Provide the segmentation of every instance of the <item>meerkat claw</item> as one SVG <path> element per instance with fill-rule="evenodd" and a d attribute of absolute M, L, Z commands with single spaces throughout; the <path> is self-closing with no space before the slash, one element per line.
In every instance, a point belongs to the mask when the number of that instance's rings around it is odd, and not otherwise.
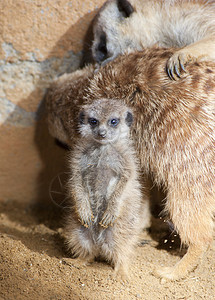
<path fill-rule="evenodd" d="M 181 75 L 180 73 L 177 65 L 175 65 L 175 72 L 176 74 L 180 79 Z"/>
<path fill-rule="evenodd" d="M 80 225 L 84 226 L 85 228 L 89 228 L 90 224 L 90 220 L 88 223 L 88 221 L 81 218 L 77 220 L 82 224 Z"/>
<path fill-rule="evenodd" d="M 169 77 L 171 80 L 175 80 L 175 78 L 173 74 L 173 70 L 172 66 L 169 67 L 168 65 L 166 69 L 167 71 L 167 73 Z"/>
<path fill-rule="evenodd" d="M 106 225 L 101 222 L 99 222 L 99 225 L 104 228 L 106 228 L 104 229 L 108 228 L 108 225 Z"/>
<path fill-rule="evenodd" d="M 180 67 L 183 71 L 184 72 L 186 73 L 186 70 L 184 66 L 184 61 L 183 63 L 180 59 Z"/>
<path fill-rule="evenodd" d="M 186 59 L 183 54 L 180 54 L 176 55 L 176 54 L 171 57 L 170 58 L 167 63 L 166 70 L 168 75 L 170 79 L 175 80 L 176 80 L 179 78 L 183 77 L 183 74 L 181 73 L 186 73 L 185 64 L 186 62 L 191 61 L 191 58 L 186 57 Z"/>

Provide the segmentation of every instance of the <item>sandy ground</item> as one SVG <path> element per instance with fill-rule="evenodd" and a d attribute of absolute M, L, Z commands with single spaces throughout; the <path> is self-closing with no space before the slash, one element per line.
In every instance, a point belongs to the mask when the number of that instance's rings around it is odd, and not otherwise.
<path fill-rule="evenodd" d="M 177 237 L 171 236 L 168 239 L 165 231 L 158 232 L 154 229 L 143 233 L 143 240 L 148 240 L 142 247 L 138 246 L 130 270 L 130 280 L 126 283 L 113 276 L 113 270 L 110 265 L 100 262 L 96 262 L 91 265 L 85 265 L 78 259 L 73 259 L 65 252 L 62 224 L 62 210 L 49 206 L 38 208 L 10 201 L 0 203 L 0 299 L 10 300 L 19 299 L 123 299 L 215 299 L 215 241 L 205 257 L 196 270 L 189 275 L 186 279 L 175 282 L 166 282 L 154 277 L 152 273 L 154 268 L 159 265 L 171 265 L 178 261 L 183 252 L 178 247 Z"/>

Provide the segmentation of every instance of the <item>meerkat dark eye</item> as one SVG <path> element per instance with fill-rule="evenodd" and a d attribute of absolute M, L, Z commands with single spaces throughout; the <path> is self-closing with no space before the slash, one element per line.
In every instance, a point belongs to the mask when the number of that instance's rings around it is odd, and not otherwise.
<path fill-rule="evenodd" d="M 110 124 L 112 127 L 116 127 L 119 123 L 120 120 L 118 119 L 112 119 L 110 120 Z"/>
<path fill-rule="evenodd" d="M 88 121 L 89 124 L 93 127 L 97 126 L 99 122 L 98 121 L 97 119 L 93 118 L 89 118 Z"/>
<path fill-rule="evenodd" d="M 100 37 L 100 41 L 97 48 L 96 59 L 97 62 L 99 63 L 105 60 L 107 56 L 107 48 L 106 43 L 107 45 L 106 38 L 106 34 L 104 33 L 102 33 Z"/>

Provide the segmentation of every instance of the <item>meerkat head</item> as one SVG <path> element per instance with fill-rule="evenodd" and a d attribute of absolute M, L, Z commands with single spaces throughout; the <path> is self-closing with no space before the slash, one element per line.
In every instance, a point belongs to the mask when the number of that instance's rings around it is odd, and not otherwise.
<path fill-rule="evenodd" d="M 104 99 L 100 99 L 95 101 L 90 105 L 85 105 L 81 111 L 79 116 L 80 132 L 82 136 L 88 138 L 92 139 L 97 142 L 103 144 L 113 143 L 120 139 L 127 138 L 129 135 L 130 127 L 133 121 L 133 116 L 131 110 L 126 107 L 122 102 L 117 100 Z"/>
<path fill-rule="evenodd" d="M 126 35 L 122 35 L 120 32 L 120 24 L 124 22 L 134 12 L 134 8 L 128 0 L 109 0 L 104 4 L 96 17 L 95 16 L 93 27 L 93 37 L 92 50 L 91 48 L 93 58 L 96 62 L 101 63 L 104 61 L 109 61 L 114 59 L 118 55 L 124 51 L 122 50 L 129 48 L 133 41 L 129 38 L 126 38 Z"/>

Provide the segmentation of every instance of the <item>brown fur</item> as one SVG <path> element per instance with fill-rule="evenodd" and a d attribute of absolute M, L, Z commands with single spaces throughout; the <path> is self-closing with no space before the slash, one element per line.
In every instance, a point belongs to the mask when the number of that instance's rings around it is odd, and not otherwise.
<path fill-rule="evenodd" d="M 69 74 L 65 74 L 58 78 L 56 78 L 48 90 L 46 94 L 46 107 L 48 114 L 47 118 L 48 122 L 48 126 L 50 134 L 61 142 L 71 146 L 74 139 L 78 133 L 78 124 L 79 106 L 82 103 L 83 89 L 88 85 L 89 81 L 93 76 L 94 66 L 89 66 L 82 70 L 78 70 L 75 72 Z"/>
<path fill-rule="evenodd" d="M 170 56 L 167 63 L 167 70 L 170 77 L 176 79 L 184 74 L 183 70 L 188 62 L 211 60 L 215 61 L 215 1 L 197 0 L 107 0 L 98 13 L 94 20 L 93 33 L 94 35 L 91 49 L 94 60 L 100 63 L 105 63 L 115 58 L 127 50 L 138 50 L 155 45 L 162 47 L 179 47 L 180 49 Z"/>
<path fill-rule="evenodd" d="M 157 272 L 160 276 L 174 280 L 183 277 L 196 266 L 201 256 L 207 249 L 212 241 L 213 225 L 213 216 L 215 209 L 215 64 L 211 62 L 194 63 L 187 66 L 189 73 L 180 81 L 171 81 L 165 73 L 166 60 L 174 54 L 174 50 L 164 50 L 156 48 L 119 57 L 118 59 L 102 68 L 88 83 L 87 87 L 81 91 L 82 96 L 78 99 L 71 99 L 87 103 L 91 103 L 97 99 L 103 98 L 120 100 L 133 109 L 135 120 L 132 132 L 141 165 L 147 173 L 151 174 L 157 184 L 163 184 L 167 193 L 165 208 L 181 238 L 183 244 L 188 246 L 187 254 L 173 267 L 163 269 Z M 73 128 L 67 129 L 73 131 Z"/>
<path fill-rule="evenodd" d="M 114 265 L 116 272 L 121 272 L 123 275 L 128 273 L 129 262 L 132 256 L 140 234 L 141 230 L 149 225 L 149 217 L 148 198 L 145 192 L 141 195 L 140 183 L 138 181 L 138 166 L 134 150 L 133 144 L 130 137 L 130 126 L 132 122 L 132 115 L 129 109 L 120 102 L 112 100 L 99 99 L 92 104 L 81 108 L 80 121 L 80 136 L 77 140 L 74 149 L 70 155 L 70 159 L 71 177 L 68 183 L 68 188 L 72 206 L 71 210 L 67 218 L 66 233 L 67 237 L 66 241 L 69 249 L 73 254 L 86 260 L 91 260 L 96 257 L 103 257 Z M 90 125 L 90 118 L 97 122 L 97 125 Z M 111 125 L 110 120 L 120 122 L 116 125 Z"/>

